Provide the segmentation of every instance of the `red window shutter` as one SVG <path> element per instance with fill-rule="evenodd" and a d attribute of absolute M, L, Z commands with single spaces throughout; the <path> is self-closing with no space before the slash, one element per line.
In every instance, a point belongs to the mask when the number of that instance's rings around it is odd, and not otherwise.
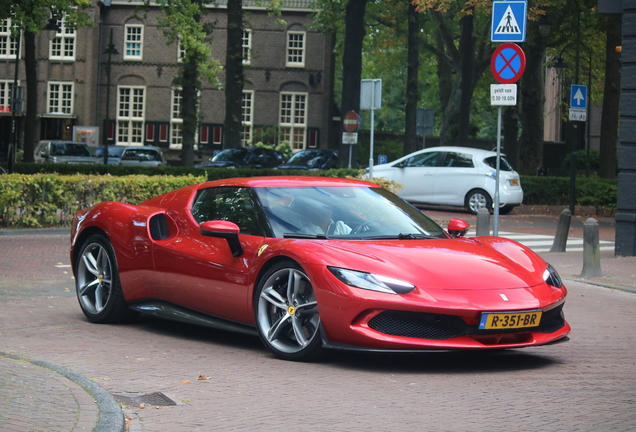
<path fill-rule="evenodd" d="M 155 125 L 153 124 L 146 124 L 146 141 L 150 142 L 154 142 L 155 140 Z"/>
<path fill-rule="evenodd" d="M 221 144 L 222 142 L 222 127 L 220 126 L 215 126 L 213 129 L 213 144 Z"/>
<path fill-rule="evenodd" d="M 200 131 L 200 143 L 207 144 L 209 139 L 209 127 L 207 126 L 201 126 Z"/>
<path fill-rule="evenodd" d="M 168 125 L 166 124 L 163 124 L 159 125 L 159 141 L 162 142 L 167 142 L 168 138 Z"/>

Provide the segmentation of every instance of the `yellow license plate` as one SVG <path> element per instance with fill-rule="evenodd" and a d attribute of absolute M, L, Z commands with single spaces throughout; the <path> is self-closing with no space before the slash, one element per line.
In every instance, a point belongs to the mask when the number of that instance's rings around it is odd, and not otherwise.
<path fill-rule="evenodd" d="M 509 329 L 533 327 L 539 326 L 542 314 L 542 311 L 538 310 L 538 311 L 514 312 L 498 313 L 482 313 L 479 329 Z"/>
<path fill-rule="evenodd" d="M 510 182 L 511 185 L 514 186 L 518 186 L 519 184 L 519 180 L 517 179 L 511 179 Z"/>

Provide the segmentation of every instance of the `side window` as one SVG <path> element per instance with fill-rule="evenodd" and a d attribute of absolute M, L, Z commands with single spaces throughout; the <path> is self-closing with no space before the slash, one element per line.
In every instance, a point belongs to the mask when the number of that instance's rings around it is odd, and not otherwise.
<path fill-rule="evenodd" d="M 440 158 L 441 154 L 440 152 L 430 152 L 416 155 L 406 160 L 406 167 L 433 167 L 438 166 L 438 162 Z"/>
<path fill-rule="evenodd" d="M 443 167 L 451 167 L 472 168 L 474 167 L 471 155 L 463 153 L 447 152 L 444 161 L 442 164 Z"/>
<path fill-rule="evenodd" d="M 249 188 L 237 187 L 218 187 L 205 189 L 199 192 L 191 208 L 191 212 L 195 220 L 200 224 L 206 221 L 215 220 L 226 220 L 236 223 L 239 227 L 242 234 L 261 236 L 265 236 L 268 231 L 267 224 L 260 208 L 256 203 L 250 192 Z"/>

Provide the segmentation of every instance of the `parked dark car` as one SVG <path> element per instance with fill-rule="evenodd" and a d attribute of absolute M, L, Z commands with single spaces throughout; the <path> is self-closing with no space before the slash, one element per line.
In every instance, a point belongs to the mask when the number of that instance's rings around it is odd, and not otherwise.
<path fill-rule="evenodd" d="M 117 165 L 120 159 L 123 152 L 126 148 L 125 146 L 119 146 L 113 145 L 108 147 L 108 164 L 112 164 Z M 96 155 L 101 162 L 103 162 L 104 150 L 104 146 L 98 146 L 96 149 Z"/>
<path fill-rule="evenodd" d="M 249 167 L 258 168 L 274 168 L 285 162 L 285 158 L 280 152 L 265 148 L 258 147 L 254 148 L 235 148 L 223 150 L 213 157 L 208 162 L 196 165 L 194 167 L 214 167 L 237 168 Z"/>
<path fill-rule="evenodd" d="M 338 155 L 337 151 L 329 150 L 312 149 L 308 150 L 303 150 L 295 154 L 285 163 L 277 167 L 277 169 L 288 169 L 311 170 L 323 170 L 337 168 L 338 164 Z"/>

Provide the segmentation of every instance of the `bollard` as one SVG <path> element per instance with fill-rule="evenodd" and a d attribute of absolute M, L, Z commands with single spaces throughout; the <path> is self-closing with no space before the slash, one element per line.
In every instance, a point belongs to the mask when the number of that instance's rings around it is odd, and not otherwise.
<path fill-rule="evenodd" d="M 561 213 L 559 220 L 555 237 L 550 252 L 566 252 L 566 246 L 572 214 L 569 209 L 564 209 Z"/>
<path fill-rule="evenodd" d="M 588 218 L 584 224 L 584 241 L 583 264 L 583 268 L 580 277 L 582 278 L 599 277 L 603 276 L 601 269 L 600 262 L 599 229 L 597 221 L 593 218 Z"/>
<path fill-rule="evenodd" d="M 477 213 L 477 217 L 476 236 L 490 236 L 490 214 L 489 210 L 485 208 L 480 208 Z"/>

